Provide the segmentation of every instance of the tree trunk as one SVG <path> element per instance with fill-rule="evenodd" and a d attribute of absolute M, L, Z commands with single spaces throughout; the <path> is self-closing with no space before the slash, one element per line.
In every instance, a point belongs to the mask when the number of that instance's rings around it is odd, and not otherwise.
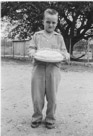
<path fill-rule="evenodd" d="M 72 40 L 70 38 L 66 38 L 65 41 L 66 47 L 68 52 L 72 55 L 73 55 L 73 49 L 74 45 L 72 44 Z"/>
<path fill-rule="evenodd" d="M 67 50 L 69 52 L 70 43 L 70 39 L 68 38 L 64 38 Z"/>

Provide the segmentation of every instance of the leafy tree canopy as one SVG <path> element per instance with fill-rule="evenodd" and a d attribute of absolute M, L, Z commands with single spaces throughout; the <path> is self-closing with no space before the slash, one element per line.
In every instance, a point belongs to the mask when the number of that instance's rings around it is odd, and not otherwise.
<path fill-rule="evenodd" d="M 28 37 L 31 38 L 31 34 L 32 34 L 37 31 L 43 29 L 43 14 L 44 10 L 48 8 L 52 8 L 56 9 L 59 13 L 59 18 L 58 23 L 57 30 L 59 29 L 61 34 L 63 35 L 68 51 L 71 44 L 71 51 L 73 51 L 73 48 L 76 42 L 77 43 L 79 40 L 84 39 L 88 39 L 88 38 L 93 36 L 93 2 L 54 2 L 50 1 L 52 2 L 2 2 L 1 5 L 1 17 L 8 16 L 10 19 L 11 24 L 15 19 L 15 21 L 18 20 L 18 24 L 16 28 L 14 28 L 11 32 L 10 37 L 15 38 L 16 34 L 17 36 L 18 34 L 19 38 L 24 39 Z"/>

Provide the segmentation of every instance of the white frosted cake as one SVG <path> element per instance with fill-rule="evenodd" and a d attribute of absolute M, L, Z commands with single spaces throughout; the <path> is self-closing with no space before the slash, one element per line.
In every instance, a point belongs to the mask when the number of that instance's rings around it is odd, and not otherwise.
<path fill-rule="evenodd" d="M 60 61 L 64 60 L 64 58 L 62 54 L 61 55 L 60 51 L 54 50 L 39 50 L 35 53 L 34 57 L 35 59 L 40 61 L 47 62 L 62 62 Z"/>

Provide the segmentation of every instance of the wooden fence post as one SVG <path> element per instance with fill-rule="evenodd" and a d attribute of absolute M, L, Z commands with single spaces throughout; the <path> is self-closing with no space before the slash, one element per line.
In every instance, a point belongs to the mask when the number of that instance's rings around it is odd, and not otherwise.
<path fill-rule="evenodd" d="M 71 39 L 70 37 L 70 42 L 69 53 L 71 56 Z M 70 58 L 69 61 L 70 63 Z"/>
<path fill-rule="evenodd" d="M 25 44 L 26 42 L 24 40 L 24 59 L 25 57 Z"/>
<path fill-rule="evenodd" d="M 5 58 L 5 53 L 6 43 L 6 39 L 4 37 L 4 56 Z"/>
<path fill-rule="evenodd" d="M 93 58 L 93 47 L 92 49 L 92 60 Z"/>
<path fill-rule="evenodd" d="M 12 41 L 13 45 L 13 59 L 14 57 L 14 41 Z"/>
<path fill-rule="evenodd" d="M 89 42 L 88 40 L 87 49 L 87 61 L 89 65 Z"/>

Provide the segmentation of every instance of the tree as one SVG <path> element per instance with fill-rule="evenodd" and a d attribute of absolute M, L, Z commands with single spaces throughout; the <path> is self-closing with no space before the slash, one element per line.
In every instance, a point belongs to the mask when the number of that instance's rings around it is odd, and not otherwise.
<path fill-rule="evenodd" d="M 74 44 L 83 39 L 87 39 L 92 36 L 93 36 L 92 31 L 93 33 L 93 2 L 2 2 L 1 5 L 1 17 L 8 16 L 10 19 L 12 24 L 13 19 L 14 20 L 19 20 L 19 24 L 18 25 L 12 32 L 12 36 L 15 37 L 16 33 L 19 33 L 19 37 L 20 37 L 23 39 L 27 37 L 31 37 L 31 33 L 32 34 L 36 31 L 43 29 L 43 25 L 42 22 L 43 18 L 43 14 L 44 10 L 48 8 L 52 8 L 56 9 L 59 13 L 58 25 L 57 27 L 60 31 L 64 38 L 68 52 L 69 51 L 71 46 L 71 55 L 73 52 Z"/>
<path fill-rule="evenodd" d="M 19 22 L 16 28 L 12 31 L 11 32 L 12 38 L 15 38 L 16 35 L 19 34 L 19 39 L 26 39 L 24 38 L 30 37 L 31 39 L 31 35 L 35 32 L 39 30 L 37 29 L 42 29 L 43 27 L 42 21 L 43 19 L 43 13 L 45 9 L 49 7 L 49 2 L 2 2 L 1 5 L 1 13 L 2 19 L 4 16 L 8 16 L 9 19 L 10 17 L 10 21 L 12 24 L 14 20 L 18 20 Z"/>
<path fill-rule="evenodd" d="M 58 25 L 59 29 L 60 29 L 66 43 L 67 48 L 69 51 L 70 43 L 71 41 L 71 54 L 73 50 L 73 48 L 75 44 L 76 43 L 82 39 L 87 39 L 92 36 L 93 36 L 93 34 L 91 32 L 93 29 L 93 3 L 91 2 L 65 2 L 63 3 L 59 2 L 61 3 L 57 2 L 59 3 L 54 3 L 56 7 L 60 7 L 58 8 L 60 19 Z"/>

